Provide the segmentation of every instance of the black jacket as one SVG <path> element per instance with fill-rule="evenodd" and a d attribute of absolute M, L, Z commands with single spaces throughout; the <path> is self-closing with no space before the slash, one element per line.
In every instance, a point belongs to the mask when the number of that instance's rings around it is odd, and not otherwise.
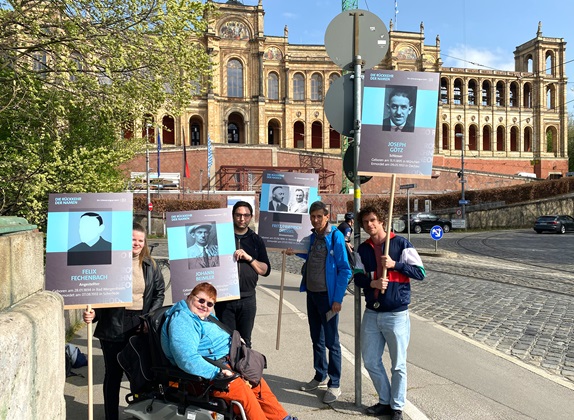
<path fill-rule="evenodd" d="M 160 269 L 157 265 L 154 267 L 150 259 L 144 259 L 142 266 L 145 285 L 142 314 L 146 314 L 154 310 L 163 306 L 165 290 L 165 283 Z M 123 327 L 124 311 L 129 308 L 104 308 L 96 309 L 96 315 L 94 322 L 98 321 L 94 334 L 94 336 L 102 340 L 113 341 L 119 342 L 124 340 Z"/>
<path fill-rule="evenodd" d="M 247 232 L 239 241 L 236 235 L 236 249 L 242 249 L 255 259 L 268 265 L 267 271 L 263 274 L 264 278 L 270 274 L 271 268 L 265 245 L 263 241 L 252 229 L 248 228 Z M 251 265 L 245 260 L 242 259 L 238 261 L 238 268 L 240 288 L 240 296 L 243 297 L 254 296 L 258 280 L 258 274 Z"/>

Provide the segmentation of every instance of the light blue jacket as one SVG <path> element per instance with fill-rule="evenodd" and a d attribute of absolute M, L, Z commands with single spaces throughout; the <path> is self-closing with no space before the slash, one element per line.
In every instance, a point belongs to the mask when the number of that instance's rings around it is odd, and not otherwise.
<path fill-rule="evenodd" d="M 188 373 L 209 379 L 213 379 L 221 369 L 205 360 L 203 356 L 216 360 L 229 355 L 231 336 L 216 324 L 212 322 L 203 320 L 190 310 L 185 300 L 180 300 L 166 314 L 166 319 L 162 327 L 161 340 L 162 349 L 170 362 Z"/>
<path fill-rule="evenodd" d="M 325 270 L 327 291 L 330 305 L 335 302 L 342 303 L 348 282 L 352 274 L 348 261 L 345 239 L 342 233 L 337 229 L 329 225 L 325 233 L 325 240 L 328 251 Z M 309 239 L 309 250 L 310 250 L 316 237 L 314 230 Z M 306 291 L 306 283 L 302 281 L 300 287 L 301 292 Z M 307 259 L 309 254 L 296 254 L 302 258 Z"/>

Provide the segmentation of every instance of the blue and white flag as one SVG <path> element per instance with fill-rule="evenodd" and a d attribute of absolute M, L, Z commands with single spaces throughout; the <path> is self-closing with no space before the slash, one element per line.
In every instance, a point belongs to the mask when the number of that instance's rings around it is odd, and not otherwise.
<path fill-rule="evenodd" d="M 207 162 L 208 170 L 210 169 L 213 164 L 213 157 L 212 144 L 211 139 L 209 134 L 208 133 L 207 144 Z"/>

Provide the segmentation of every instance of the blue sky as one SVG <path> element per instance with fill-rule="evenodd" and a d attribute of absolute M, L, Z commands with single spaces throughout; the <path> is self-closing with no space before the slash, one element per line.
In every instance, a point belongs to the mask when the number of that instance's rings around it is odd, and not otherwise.
<path fill-rule="evenodd" d="M 543 36 L 561 38 L 567 42 L 566 61 L 574 59 L 574 0 L 444 0 L 440 1 L 418 0 L 398 0 L 398 9 L 396 31 L 418 32 L 422 20 L 425 27 L 426 44 L 434 45 L 436 36 L 440 34 L 443 66 L 462 67 L 466 66 L 476 68 L 471 62 L 490 68 L 505 70 L 514 70 L 514 51 L 516 47 L 535 37 L 541 20 Z M 341 12 L 342 0 L 262 0 L 265 13 L 265 34 L 282 36 L 285 24 L 289 26 L 289 42 L 296 44 L 324 44 L 325 31 L 331 20 Z M 395 0 L 359 0 L 359 8 L 375 13 L 388 26 L 390 19 L 395 20 Z M 568 113 L 574 113 L 574 61 L 566 64 L 568 76 Z M 258 0 L 244 0 L 245 5 L 257 5 Z"/>

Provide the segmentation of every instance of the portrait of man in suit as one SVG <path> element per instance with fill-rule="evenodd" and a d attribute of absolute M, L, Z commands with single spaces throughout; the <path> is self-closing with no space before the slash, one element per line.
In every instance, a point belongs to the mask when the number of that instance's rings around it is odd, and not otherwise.
<path fill-rule="evenodd" d="M 288 212 L 288 206 L 282 202 L 285 200 L 285 194 L 283 186 L 274 186 L 272 189 L 272 198 L 269 204 L 268 211 L 273 212 L 273 211 L 280 212 Z"/>
<path fill-rule="evenodd" d="M 199 269 L 211 267 L 216 267 L 220 266 L 217 241 L 214 224 L 210 223 L 203 223 L 194 225 L 188 227 L 188 269 Z"/>
<path fill-rule="evenodd" d="M 389 86 L 389 92 L 387 96 L 385 111 L 386 116 L 383 120 L 383 131 L 402 132 L 414 132 L 416 87 L 414 86 Z"/>
<path fill-rule="evenodd" d="M 100 265 L 111 264 L 112 260 L 112 244 L 101 236 L 106 228 L 104 221 L 101 215 L 95 212 L 86 212 L 80 216 L 78 229 L 79 237 L 81 242 L 70 248 L 67 253 L 67 266 L 84 265 Z"/>

